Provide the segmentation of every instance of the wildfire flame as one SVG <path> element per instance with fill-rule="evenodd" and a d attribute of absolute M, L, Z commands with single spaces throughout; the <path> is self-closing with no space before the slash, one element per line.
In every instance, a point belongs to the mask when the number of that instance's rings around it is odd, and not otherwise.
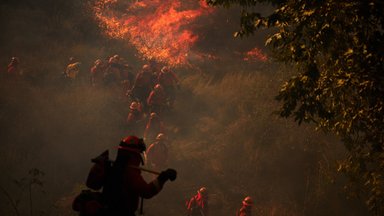
<path fill-rule="evenodd" d="M 187 29 L 187 25 L 191 23 L 199 17 L 210 13 L 213 9 L 208 7 L 204 0 L 197 1 L 193 0 L 145 0 L 139 1 L 97 0 L 93 7 L 94 14 L 108 37 L 128 40 L 131 44 L 135 46 L 138 52 L 143 59 L 152 60 L 166 64 L 170 66 L 176 66 L 183 65 L 188 63 L 188 56 L 192 46 L 198 39 L 198 35 L 194 34 L 191 30 Z"/>
<path fill-rule="evenodd" d="M 264 54 L 263 53 L 259 48 L 256 47 L 251 50 L 245 53 L 244 54 L 243 60 L 246 61 L 257 61 L 266 62 L 268 59 L 268 57 Z"/>

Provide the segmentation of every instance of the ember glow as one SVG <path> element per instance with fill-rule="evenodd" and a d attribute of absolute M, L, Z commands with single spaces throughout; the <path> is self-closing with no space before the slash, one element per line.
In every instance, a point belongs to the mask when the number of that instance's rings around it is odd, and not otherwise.
<path fill-rule="evenodd" d="M 259 48 L 256 47 L 251 50 L 245 53 L 244 54 L 243 60 L 246 61 L 258 61 L 265 62 L 269 59 L 268 58 Z"/>
<path fill-rule="evenodd" d="M 212 12 L 212 8 L 208 7 L 204 0 L 144 0 L 140 1 L 106 0 L 100 0 L 95 3 L 93 9 L 94 13 L 106 35 L 112 38 L 123 39 L 134 45 L 142 59 L 153 60 L 166 64 L 173 67 L 188 64 L 188 57 L 190 53 L 192 45 L 200 38 L 190 30 L 190 26 L 197 18 Z"/>

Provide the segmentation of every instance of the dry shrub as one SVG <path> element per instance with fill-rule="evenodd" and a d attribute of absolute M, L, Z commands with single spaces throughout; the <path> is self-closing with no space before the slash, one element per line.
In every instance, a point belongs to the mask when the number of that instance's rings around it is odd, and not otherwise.
<path fill-rule="evenodd" d="M 183 122 L 178 124 L 182 133 L 173 135 L 175 139 L 172 146 L 174 164 L 185 174 L 181 184 L 189 185 L 195 190 L 202 185 L 207 186 L 212 194 L 211 215 L 227 215 L 239 208 L 242 199 L 247 195 L 253 196 L 256 204 L 255 211 L 261 215 L 316 215 L 333 214 L 337 212 L 349 211 L 343 207 L 347 201 L 340 197 L 340 190 L 330 183 L 334 176 L 334 162 L 343 151 L 338 145 L 338 141 L 314 130 L 311 126 L 298 126 L 288 120 L 281 119 L 273 113 L 278 108 L 278 104 L 273 99 L 285 75 L 280 72 L 256 72 L 252 73 L 227 73 L 220 79 L 195 75 L 189 76 L 183 80 L 183 90 L 180 95 L 177 105 L 178 117 L 183 118 Z M 335 209 L 319 208 L 331 202 L 338 203 Z M 332 196 L 332 201 L 326 198 Z"/>

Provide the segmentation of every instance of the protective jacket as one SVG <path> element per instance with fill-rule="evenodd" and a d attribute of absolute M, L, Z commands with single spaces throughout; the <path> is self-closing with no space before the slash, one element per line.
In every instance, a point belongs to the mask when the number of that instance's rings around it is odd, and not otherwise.
<path fill-rule="evenodd" d="M 126 216 L 133 216 L 138 208 L 140 197 L 148 199 L 156 195 L 162 188 L 164 182 L 159 182 L 158 178 L 148 183 L 145 181 L 141 175 L 141 171 L 132 167 L 138 167 L 142 160 L 140 154 L 133 154 L 128 151 L 121 151 L 119 150 L 117 159 L 116 159 L 106 181 L 106 183 L 103 189 L 103 194 L 107 207 L 108 215 L 115 216 L 125 215 Z M 127 156 L 123 155 L 127 153 Z"/>
<path fill-rule="evenodd" d="M 11 59 L 13 60 L 8 64 L 7 71 L 7 76 L 16 76 L 20 74 L 19 63 L 19 61 L 15 59 Z"/>
<path fill-rule="evenodd" d="M 236 215 L 237 216 L 249 216 L 253 215 L 251 213 L 251 208 L 249 206 L 245 206 L 243 205 L 238 211 Z"/>
<path fill-rule="evenodd" d="M 168 158 L 168 149 L 166 145 L 163 141 L 156 141 L 150 145 L 146 152 L 148 164 L 154 168 L 156 169 L 160 169 L 164 168 L 167 162 Z"/>
<path fill-rule="evenodd" d="M 127 118 L 127 122 L 129 125 L 137 123 L 141 121 L 142 120 L 143 120 L 144 115 L 142 111 L 137 109 L 133 110 L 131 109 L 128 114 Z"/>
<path fill-rule="evenodd" d="M 68 65 L 65 72 L 67 78 L 71 79 L 72 80 L 76 79 L 76 78 L 78 75 L 80 71 L 80 62 L 76 62 L 72 64 L 70 64 Z"/>
<path fill-rule="evenodd" d="M 147 87 L 151 88 L 152 87 L 154 83 L 153 81 L 153 77 L 151 73 L 152 72 L 146 71 L 140 71 L 136 76 L 134 84 L 135 87 Z"/>
<path fill-rule="evenodd" d="M 144 133 L 144 138 L 150 142 L 154 141 L 156 137 L 159 133 L 164 133 L 165 131 L 164 123 L 163 122 L 158 115 L 151 115 L 151 116 L 146 125 Z"/>
<path fill-rule="evenodd" d="M 95 164 L 92 168 L 88 176 L 86 184 L 89 188 L 96 190 L 103 189 L 101 193 L 88 190 L 84 191 L 76 197 L 73 203 L 73 210 L 80 212 L 80 216 L 134 216 L 139 204 L 139 197 L 148 199 L 160 192 L 165 182 L 169 180 L 174 181 L 177 175 L 176 171 L 172 169 L 168 169 L 160 173 L 156 179 L 148 183 L 143 179 L 139 165 L 143 163 L 143 159 L 141 155 L 146 149 L 145 144 L 142 139 L 135 136 L 128 136 L 122 140 L 118 148 L 117 156 L 114 162 L 109 161 L 108 156 L 108 151 L 103 152 L 100 156 L 92 160 Z"/>
<path fill-rule="evenodd" d="M 147 99 L 147 104 L 150 106 L 162 106 L 166 104 L 166 98 L 164 92 L 165 91 L 158 89 L 160 90 L 152 90 Z"/>
<path fill-rule="evenodd" d="M 178 79 L 175 73 L 171 71 L 163 71 L 159 73 L 158 78 L 158 83 L 162 85 L 164 87 L 173 86 L 177 84 L 178 83 Z"/>
<path fill-rule="evenodd" d="M 103 76 L 105 72 L 105 68 L 104 66 L 100 64 L 97 64 L 93 66 L 90 71 L 91 77 L 91 83 L 92 85 L 96 85 L 100 84 L 103 78 Z"/>
<path fill-rule="evenodd" d="M 187 208 L 188 212 L 188 216 L 208 216 L 208 199 L 200 194 L 199 192 L 198 194 L 192 197 L 188 203 Z"/>

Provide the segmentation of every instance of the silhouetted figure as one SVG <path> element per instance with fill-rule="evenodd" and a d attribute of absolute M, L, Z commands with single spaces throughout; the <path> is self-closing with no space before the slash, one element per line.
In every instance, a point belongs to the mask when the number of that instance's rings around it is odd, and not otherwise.
<path fill-rule="evenodd" d="M 103 192 L 107 203 L 109 215 L 123 216 L 133 216 L 138 208 L 139 200 L 140 197 L 148 199 L 160 192 L 164 184 L 168 180 L 176 180 L 176 171 L 171 169 L 161 172 L 159 176 L 156 179 L 149 183 L 144 180 L 139 169 L 133 168 L 143 164 L 143 159 L 141 155 L 146 149 L 143 140 L 133 136 L 128 136 L 122 140 L 119 146 L 116 160 L 113 165 L 111 174 L 107 181 L 107 187 L 105 187 Z"/>
<path fill-rule="evenodd" d="M 177 175 L 176 171 L 172 169 L 168 169 L 158 174 L 158 177 L 149 183 L 144 180 L 141 174 L 142 169 L 138 166 L 143 163 L 143 158 L 141 154 L 147 149 L 142 139 L 135 136 L 128 136 L 122 140 L 118 148 L 116 160 L 113 162 L 108 160 L 108 150 L 96 158 L 92 160 L 95 164 L 92 168 L 88 177 L 86 185 L 91 189 L 98 190 L 102 188 L 102 192 L 83 191 L 75 200 L 73 204 L 73 209 L 80 212 L 80 216 L 134 216 L 139 204 L 139 197 L 148 199 L 159 193 L 162 189 L 166 181 L 171 180 L 175 180 Z"/>

